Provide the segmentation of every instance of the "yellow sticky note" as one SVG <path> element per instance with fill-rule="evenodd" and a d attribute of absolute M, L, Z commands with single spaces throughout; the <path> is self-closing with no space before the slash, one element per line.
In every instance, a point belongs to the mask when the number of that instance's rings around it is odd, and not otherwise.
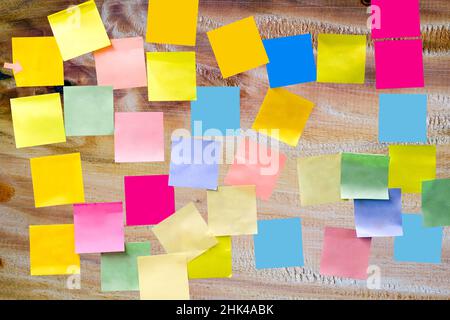
<path fill-rule="evenodd" d="M 389 188 L 401 188 L 403 193 L 421 193 L 422 181 L 435 179 L 436 173 L 436 146 L 430 145 L 390 145 L 389 150 L 390 163 L 389 166 L 389 177 L 388 184 Z"/>
<path fill-rule="evenodd" d="M 54 37 L 17 37 L 12 39 L 12 45 L 13 63 L 19 63 L 23 70 L 14 74 L 17 87 L 50 86 L 59 86 L 64 85 L 64 74 L 63 61 Z"/>
<path fill-rule="evenodd" d="M 302 206 L 315 205 L 340 202 L 341 198 L 340 188 L 341 188 L 341 154 L 335 154 L 333 155 L 326 155 L 301 158 L 297 160 L 297 164 L 299 183 L 299 189 L 301 204 Z"/>
<path fill-rule="evenodd" d="M 228 278 L 232 276 L 232 250 L 231 237 L 224 236 L 222 237 L 217 237 L 218 244 L 188 263 L 188 276 L 190 279 L 211 278 Z"/>
<path fill-rule="evenodd" d="M 10 101 L 16 147 L 18 148 L 42 145 L 56 143 L 65 142 L 66 140 L 61 102 L 59 93 L 49 94 L 25 97 L 11 99 Z"/>
<path fill-rule="evenodd" d="M 212 233 L 217 236 L 232 235 L 244 235 L 257 233 L 257 211 L 255 186 L 224 186 L 218 187 L 217 191 L 209 190 L 207 192 L 208 222 L 209 227 Z"/>
<path fill-rule="evenodd" d="M 269 89 L 267 93 L 253 125 L 251 128 L 295 147 L 296 146 L 314 106 L 312 102 L 292 93 L 285 89 L 280 88 Z"/>
<path fill-rule="evenodd" d="M 35 207 L 43 207 L 67 204 L 84 203 L 84 192 L 80 153 L 74 153 L 62 155 L 48 156 L 30 159 L 31 171 L 35 203 Z"/>
<path fill-rule="evenodd" d="M 217 240 L 210 231 L 206 223 L 198 211 L 194 204 L 191 202 L 152 228 L 153 232 L 163 246 L 167 253 L 185 253 L 189 261 L 195 258 L 217 244 Z"/>
<path fill-rule="evenodd" d="M 224 78 L 232 76 L 260 66 L 268 63 L 269 61 L 256 24 L 253 16 L 240 20 L 211 31 L 206 32 L 210 42 L 219 67 Z"/>
<path fill-rule="evenodd" d="M 189 300 L 189 289 L 187 271 L 187 260 L 185 255 L 181 254 L 167 254 L 165 255 L 142 256 L 137 258 L 140 295 L 140 300 Z"/>
<path fill-rule="evenodd" d="M 66 9 L 48 16 L 48 19 L 63 59 L 65 61 L 82 55 L 111 45 L 110 41 L 107 34 L 96 5 L 94 1 L 88 1 L 75 6 L 70 6 Z"/>
<path fill-rule="evenodd" d="M 319 34 L 318 39 L 317 70 L 317 81 L 328 83 L 348 83 L 363 84 L 365 80 L 366 48 L 366 35 L 360 35 L 325 34 Z"/>
<path fill-rule="evenodd" d="M 195 46 L 197 25 L 198 7 L 199 0 L 150 0 L 148 8 L 147 30 L 146 41 L 151 42 L 165 44 L 183 45 L 190 46 Z"/>
<path fill-rule="evenodd" d="M 74 224 L 67 224 L 65 225 L 37 225 L 29 227 L 30 257 L 30 271 L 31 275 L 53 275 L 76 274 L 80 274 L 80 260 L 79 255 L 75 253 Z"/>
<path fill-rule="evenodd" d="M 148 97 L 149 101 L 187 101 L 196 100 L 197 93 L 196 84 L 196 71 L 195 52 L 147 52 L 147 68 L 148 90 Z"/>

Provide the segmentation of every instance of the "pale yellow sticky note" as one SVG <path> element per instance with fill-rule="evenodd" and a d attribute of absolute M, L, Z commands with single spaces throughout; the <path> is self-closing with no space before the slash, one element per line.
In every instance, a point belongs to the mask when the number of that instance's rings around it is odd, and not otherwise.
<path fill-rule="evenodd" d="M 341 200 L 340 188 L 341 174 L 341 154 L 335 154 L 333 155 L 326 155 L 301 158 L 297 160 L 297 164 L 299 183 L 299 189 L 301 204 L 302 206 L 315 205 L 340 202 Z"/>
<path fill-rule="evenodd" d="M 80 274 L 80 260 L 79 255 L 75 253 L 74 224 L 67 224 L 65 225 L 37 225 L 29 227 L 30 257 L 30 271 L 31 275 L 53 275 L 76 274 Z"/>
<path fill-rule="evenodd" d="M 191 202 L 152 228 L 153 232 L 163 246 L 167 253 L 185 253 L 189 261 L 200 255 L 210 248 L 214 246 L 218 243 L 200 214 L 194 204 Z"/>
<path fill-rule="evenodd" d="M 65 61 L 82 55 L 111 45 L 110 41 L 107 34 L 96 5 L 94 1 L 88 1 L 75 6 L 70 6 L 66 9 L 48 16 L 48 19 L 63 59 Z"/>
<path fill-rule="evenodd" d="M 146 41 L 151 42 L 165 44 L 183 45 L 190 46 L 195 46 L 196 38 L 197 21 L 199 0 L 150 0 L 148 8 L 147 30 Z"/>
<path fill-rule="evenodd" d="M 66 140 L 61 102 L 59 92 L 53 94 L 49 94 L 25 97 L 11 99 L 10 101 L 16 147 L 18 148 L 42 145 L 56 143 L 65 142 Z"/>
<path fill-rule="evenodd" d="M 436 173 L 436 146 L 432 145 L 390 145 L 389 150 L 390 163 L 389 166 L 389 180 L 388 184 L 389 188 L 401 188 L 403 193 L 421 193 L 422 185 L 422 181 L 431 180 L 435 179 Z"/>
<path fill-rule="evenodd" d="M 19 72 L 14 74 L 17 87 L 52 86 L 59 86 L 64 85 L 64 74 L 63 61 L 54 37 L 17 37 L 12 39 L 12 43 L 13 63 L 19 63 L 23 69 Z"/>
<path fill-rule="evenodd" d="M 195 52 L 147 52 L 147 68 L 148 90 L 148 97 L 149 101 L 187 101 L 196 100 L 197 95 L 196 78 L 196 71 Z"/>
<path fill-rule="evenodd" d="M 215 236 L 231 235 L 245 235 L 257 233 L 257 211 L 255 186 L 224 186 L 218 187 L 217 191 L 207 190 L 208 221 L 208 225 Z"/>
<path fill-rule="evenodd" d="M 267 93 L 253 125 L 252 129 L 275 138 L 292 146 L 296 146 L 314 106 L 312 102 L 292 93 L 285 89 L 280 88 L 269 89 Z"/>
<path fill-rule="evenodd" d="M 140 300 L 189 300 L 189 289 L 187 271 L 187 259 L 185 255 L 181 254 L 166 254 L 164 255 L 142 256 L 137 258 L 140 296 Z"/>

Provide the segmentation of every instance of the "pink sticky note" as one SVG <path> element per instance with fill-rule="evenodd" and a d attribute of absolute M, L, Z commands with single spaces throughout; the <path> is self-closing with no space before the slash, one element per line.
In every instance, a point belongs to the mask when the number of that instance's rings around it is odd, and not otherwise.
<path fill-rule="evenodd" d="M 169 175 L 151 175 L 147 176 L 125 176 L 124 180 L 125 190 L 126 212 L 126 222 L 128 226 L 141 225 L 153 225 L 157 224 L 175 212 L 174 188 L 168 185 Z"/>
<path fill-rule="evenodd" d="M 256 185 L 256 194 L 260 199 L 265 200 L 269 199 L 275 187 L 278 178 L 281 171 L 284 166 L 286 159 L 285 155 L 247 138 L 240 141 L 233 164 L 231 166 L 224 180 L 225 185 Z"/>
<path fill-rule="evenodd" d="M 117 112 L 115 115 L 115 130 L 114 134 L 115 156 L 115 162 L 149 162 L 164 161 L 164 133 L 163 112 Z"/>
<path fill-rule="evenodd" d="M 396 40 L 394 41 L 387 41 L 375 42 L 375 55 L 376 77 L 376 89 L 382 89 L 409 88 L 415 88 L 424 87 L 424 72 L 423 65 L 422 40 Z"/>
<path fill-rule="evenodd" d="M 144 43 L 141 37 L 134 38 L 112 39 L 110 46 L 95 52 L 94 53 L 97 77 L 97 82 L 99 86 L 113 86 L 114 89 L 121 89 L 141 87 L 146 87 L 147 83 L 146 66 L 145 62 Z"/>
<path fill-rule="evenodd" d="M 124 252 L 124 232 L 123 209 L 122 202 L 112 202 L 110 203 L 75 204 L 73 207 L 74 213 L 75 245 L 75 249 L 76 253 L 92 253 L 115 252 Z"/>

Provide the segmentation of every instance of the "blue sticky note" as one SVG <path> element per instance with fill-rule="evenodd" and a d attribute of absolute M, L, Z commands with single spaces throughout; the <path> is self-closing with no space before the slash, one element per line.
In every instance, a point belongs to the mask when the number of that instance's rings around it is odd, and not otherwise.
<path fill-rule="evenodd" d="M 301 222 L 301 218 L 291 218 L 289 219 L 284 219 L 262 220 L 258 221 L 258 234 L 254 235 L 254 245 L 256 269 L 271 268 L 278 268 L 300 266 L 304 265 Z"/>
<path fill-rule="evenodd" d="M 403 222 L 404 234 L 403 236 L 395 237 L 394 244 L 394 260 L 401 262 L 437 263 L 441 262 L 442 243 L 443 231 L 442 227 L 433 227 L 431 228 L 423 226 L 423 216 L 419 214 L 403 214 Z"/>
<path fill-rule="evenodd" d="M 421 94 L 380 94 L 379 99 L 379 142 L 393 142 L 397 143 L 404 142 L 412 143 L 417 142 L 427 143 L 427 95 Z"/>
<path fill-rule="evenodd" d="M 240 124 L 240 87 L 197 87 L 197 100 L 191 102 L 191 129 L 193 136 L 233 136 L 239 134 Z"/>
<path fill-rule="evenodd" d="M 270 62 L 266 66 L 268 74 L 270 87 L 273 88 L 296 84 L 316 81 L 316 66 L 314 58 L 311 34 L 300 35 L 263 40 L 263 43 Z"/>

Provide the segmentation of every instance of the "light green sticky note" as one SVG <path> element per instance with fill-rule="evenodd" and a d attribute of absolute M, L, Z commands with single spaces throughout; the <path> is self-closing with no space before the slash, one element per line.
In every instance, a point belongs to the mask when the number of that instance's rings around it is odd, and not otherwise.
<path fill-rule="evenodd" d="M 113 88 L 110 86 L 72 86 L 68 87 L 64 87 L 64 116 L 66 136 L 87 136 L 110 135 L 114 134 L 114 115 Z"/>
<path fill-rule="evenodd" d="M 422 184 L 422 210 L 424 217 L 424 224 L 426 227 L 445 226 L 450 226 L 450 179 L 438 179 L 434 180 L 424 181 Z"/>

